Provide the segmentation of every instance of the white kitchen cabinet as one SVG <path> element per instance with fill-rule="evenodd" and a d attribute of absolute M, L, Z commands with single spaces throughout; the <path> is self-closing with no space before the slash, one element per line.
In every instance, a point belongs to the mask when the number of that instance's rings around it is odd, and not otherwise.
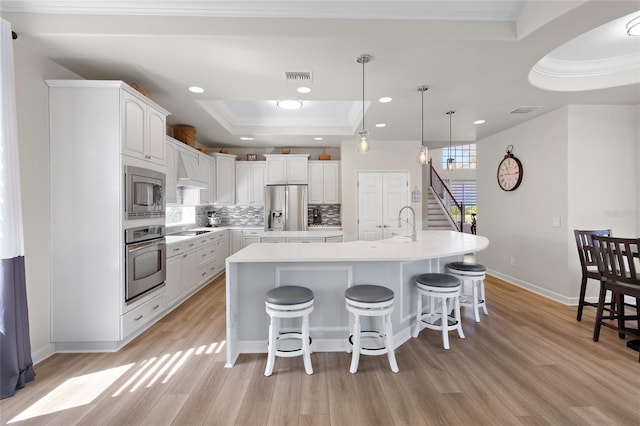
<path fill-rule="evenodd" d="M 267 184 L 281 184 L 285 183 L 292 184 L 308 184 L 308 154 L 265 154 L 267 169 Z"/>
<path fill-rule="evenodd" d="M 236 164 L 236 204 L 249 204 L 262 205 L 264 202 L 264 189 L 266 177 L 266 162 L 262 161 L 238 161 Z"/>
<path fill-rule="evenodd" d="M 244 229 L 243 232 L 242 248 L 246 247 L 251 244 L 260 242 L 260 236 L 264 233 L 263 229 Z"/>
<path fill-rule="evenodd" d="M 215 153 L 213 156 L 215 160 L 215 186 L 216 190 L 215 199 L 215 204 L 226 205 L 235 204 L 235 164 L 236 156 L 227 154 Z"/>
<path fill-rule="evenodd" d="M 183 294 L 182 285 L 182 254 L 171 257 L 167 257 L 166 266 L 165 293 L 165 298 L 167 306 L 171 306 L 180 299 Z"/>
<path fill-rule="evenodd" d="M 216 192 L 215 187 L 215 180 L 214 176 L 215 172 L 215 160 L 210 156 L 203 154 L 198 154 L 198 162 L 199 178 L 207 184 L 207 189 L 200 189 L 200 204 L 213 204 L 215 201 L 215 196 Z"/>
<path fill-rule="evenodd" d="M 263 228 L 259 228 L 255 228 L 235 229 L 230 230 L 230 242 L 229 251 L 231 255 L 245 247 L 251 244 L 260 242 L 260 237 L 264 232 Z"/>
<path fill-rule="evenodd" d="M 182 242 L 168 244 L 167 253 L 166 302 L 169 308 L 184 299 L 201 286 L 211 281 L 225 270 L 224 262 L 228 255 L 228 235 L 226 229 L 194 237 Z"/>
<path fill-rule="evenodd" d="M 288 243 L 323 243 L 325 242 L 325 238 L 323 237 L 287 237 L 286 239 Z"/>
<path fill-rule="evenodd" d="M 230 230 L 230 255 L 234 254 L 235 253 L 243 248 L 243 234 L 242 230 Z"/>
<path fill-rule="evenodd" d="M 309 175 L 308 204 L 340 204 L 340 161 L 309 161 L 308 164 Z"/>
<path fill-rule="evenodd" d="M 165 119 L 155 114 L 166 116 L 168 112 L 121 81 L 63 80 L 47 80 L 49 99 L 50 217 L 53 226 L 50 233 L 51 273 L 51 339 L 57 351 L 87 351 L 116 350 L 160 316 L 163 309 L 165 288 L 157 288 L 130 304 L 125 303 L 125 281 L 124 228 L 136 226 L 134 221 L 126 220 L 124 213 L 124 166 L 131 165 L 165 173 L 165 127 L 159 128 Z M 91 214 L 70 214 L 70 209 L 78 204 L 80 199 L 84 210 Z M 142 312 L 144 320 L 130 322 L 132 313 Z M 161 140 L 162 148 L 158 151 L 150 141 Z M 96 223 L 100 228 L 100 238 L 96 240 Z M 153 299 L 156 303 L 147 305 Z"/>
<path fill-rule="evenodd" d="M 148 103 L 140 99 L 138 95 L 122 91 L 121 93 L 122 129 L 123 133 L 122 138 L 122 153 L 138 158 L 156 163 L 161 165 L 165 165 L 165 152 L 166 118 L 167 112 Z"/>
<path fill-rule="evenodd" d="M 166 203 L 177 203 L 177 162 L 178 158 L 176 144 L 173 139 L 167 136 L 166 139 L 166 180 L 165 197 Z"/>

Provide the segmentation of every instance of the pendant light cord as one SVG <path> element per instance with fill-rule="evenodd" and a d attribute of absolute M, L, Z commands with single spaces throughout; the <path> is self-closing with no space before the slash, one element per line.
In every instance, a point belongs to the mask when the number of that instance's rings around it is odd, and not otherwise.
<path fill-rule="evenodd" d="M 362 122 L 362 130 L 364 133 L 365 129 L 365 65 L 366 61 L 363 57 L 362 64 L 362 109 L 363 113 Z"/>
<path fill-rule="evenodd" d="M 422 120 L 421 133 L 421 147 L 424 147 L 424 91 L 426 90 L 422 90 L 421 93 L 422 101 L 421 116 Z"/>

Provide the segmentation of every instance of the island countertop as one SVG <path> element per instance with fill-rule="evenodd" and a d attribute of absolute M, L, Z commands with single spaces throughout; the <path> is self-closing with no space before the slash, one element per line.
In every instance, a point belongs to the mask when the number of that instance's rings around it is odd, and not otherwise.
<path fill-rule="evenodd" d="M 327 244 L 323 243 L 252 244 L 227 258 L 227 263 L 285 262 L 373 261 L 410 261 L 460 255 L 485 249 L 490 241 L 485 237 L 451 231 L 423 231 L 418 233 L 416 242 L 404 238 L 373 241 L 357 241 Z"/>
<path fill-rule="evenodd" d="M 465 254 L 484 250 L 490 244 L 486 237 L 449 231 L 421 231 L 416 242 L 404 237 L 375 241 L 357 241 L 338 243 L 253 243 L 226 259 L 227 367 L 232 367 L 241 353 L 263 353 L 267 351 L 268 317 L 265 312 L 264 295 L 270 289 L 283 285 L 301 285 L 314 291 L 314 311 L 310 318 L 310 329 L 313 336 L 313 352 L 348 350 L 349 317 L 345 308 L 344 291 L 355 284 L 362 283 L 385 286 L 393 291 L 396 299 L 392 315 L 394 348 L 411 338 L 411 328 L 415 323 L 416 292 L 415 276 L 429 272 L 445 272 L 447 262 L 463 260 Z"/>

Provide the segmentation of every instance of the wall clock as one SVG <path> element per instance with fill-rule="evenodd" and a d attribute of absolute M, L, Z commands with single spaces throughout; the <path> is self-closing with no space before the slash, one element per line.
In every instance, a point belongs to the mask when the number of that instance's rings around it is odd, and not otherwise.
<path fill-rule="evenodd" d="M 499 164 L 497 171 L 497 180 L 500 188 L 505 191 L 512 191 L 518 188 L 521 183 L 523 176 L 523 169 L 522 164 L 519 159 L 512 154 L 513 149 L 513 145 L 509 145 L 506 150 L 506 154 Z"/>

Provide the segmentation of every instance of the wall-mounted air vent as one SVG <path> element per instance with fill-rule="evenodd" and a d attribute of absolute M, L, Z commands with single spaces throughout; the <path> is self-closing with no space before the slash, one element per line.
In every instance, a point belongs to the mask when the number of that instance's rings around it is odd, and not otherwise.
<path fill-rule="evenodd" d="M 510 112 L 512 114 L 525 114 L 530 112 L 536 109 L 540 108 L 540 106 L 521 106 L 517 108 Z"/>
<path fill-rule="evenodd" d="M 300 71 L 296 72 L 285 72 L 285 80 L 289 82 L 300 82 L 298 83 L 312 82 L 312 72 Z"/>

